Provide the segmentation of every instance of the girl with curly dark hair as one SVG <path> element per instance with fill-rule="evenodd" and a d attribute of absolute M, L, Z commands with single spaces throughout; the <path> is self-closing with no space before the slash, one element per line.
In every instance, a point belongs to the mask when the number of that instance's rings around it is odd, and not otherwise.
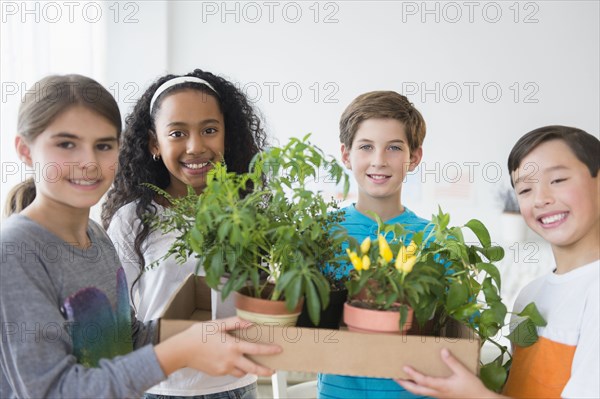
<path fill-rule="evenodd" d="M 158 319 L 170 297 L 188 274 L 195 270 L 197 260 L 192 257 L 182 266 L 172 257 L 162 260 L 158 266 L 148 270 L 143 269 L 164 255 L 177 236 L 175 232 L 168 234 L 151 229 L 147 215 L 162 215 L 168 213 L 169 201 L 142 183 L 150 183 L 163 189 L 175 198 L 185 195 L 190 185 L 199 195 L 205 187 L 206 175 L 213 163 L 224 160 L 230 172 L 246 172 L 253 156 L 263 149 L 266 139 L 260 120 L 243 93 L 228 81 L 211 73 L 197 69 L 185 76 L 167 75 L 156 80 L 140 98 L 126 121 L 119 158 L 119 169 L 102 212 L 102 221 L 119 252 L 139 320 Z M 256 375 L 245 375 L 241 377 L 214 377 L 192 370 L 181 370 L 147 392 L 146 398 L 170 396 L 201 397 L 205 398 L 227 392 L 237 397 L 256 398 Z M 213 315 L 220 317 L 233 311 L 229 304 L 213 303 Z M 213 295 L 213 302 L 217 301 L 217 295 Z"/>

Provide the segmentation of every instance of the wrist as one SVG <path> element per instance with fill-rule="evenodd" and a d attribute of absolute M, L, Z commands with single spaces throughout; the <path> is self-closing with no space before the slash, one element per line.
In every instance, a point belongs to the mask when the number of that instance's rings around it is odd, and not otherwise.
<path fill-rule="evenodd" d="M 167 376 L 180 369 L 186 367 L 185 352 L 181 350 L 182 345 L 180 343 L 182 334 L 178 334 L 154 346 L 154 350 L 160 366 L 166 376 Z"/>

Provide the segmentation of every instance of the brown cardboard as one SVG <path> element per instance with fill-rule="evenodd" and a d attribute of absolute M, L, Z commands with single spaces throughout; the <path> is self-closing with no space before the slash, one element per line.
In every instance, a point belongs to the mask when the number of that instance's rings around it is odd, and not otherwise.
<path fill-rule="evenodd" d="M 175 293 L 170 299 L 161 317 L 159 324 L 159 340 L 162 341 L 175 334 L 184 330 L 197 321 L 206 321 L 211 319 L 211 290 L 206 284 L 203 277 L 197 276 L 190 274 L 183 282 Z"/>
<path fill-rule="evenodd" d="M 477 373 L 479 368 L 479 358 L 480 342 L 469 328 L 449 328 L 447 335 L 461 338 L 381 334 L 367 334 L 347 331 L 254 325 L 248 329 L 234 331 L 233 335 L 243 340 L 252 342 L 275 343 L 283 348 L 283 353 L 272 356 L 251 356 L 253 360 L 276 370 L 311 372 L 386 378 L 407 378 L 401 367 L 409 365 L 430 375 L 442 377 L 449 376 L 451 372 L 440 358 L 440 349 L 447 348 L 472 372 Z M 206 285 L 203 277 L 190 275 L 171 299 L 160 321 L 160 341 L 185 329 L 195 322 L 210 319 L 210 289 Z"/>

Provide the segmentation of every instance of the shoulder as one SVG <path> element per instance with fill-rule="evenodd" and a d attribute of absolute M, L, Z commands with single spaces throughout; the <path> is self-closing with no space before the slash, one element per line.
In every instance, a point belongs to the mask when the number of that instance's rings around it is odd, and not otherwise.
<path fill-rule="evenodd" d="M 47 290 L 56 282 L 61 280 L 63 273 L 60 266 L 62 258 L 69 252 L 64 245 L 65 243 L 32 220 L 22 215 L 17 214 L 11 216 L 2 222 L 1 233 L 1 272 L 2 277 L 0 281 L 2 288 L 0 290 L 3 297 L 9 297 L 30 289 L 32 284 Z M 50 280 L 53 284 L 47 284 Z"/>
<path fill-rule="evenodd" d="M 88 233 L 94 240 L 103 244 L 108 244 L 112 245 L 111 241 L 109 237 L 103 227 L 94 220 L 90 219 L 88 223 Z"/>
<path fill-rule="evenodd" d="M 136 218 L 136 209 L 139 201 L 133 201 L 124 205 L 117 210 L 114 215 L 111 221 L 111 225 L 120 221 L 125 220 L 130 221 Z"/>
<path fill-rule="evenodd" d="M 409 230 L 416 231 L 421 231 L 425 229 L 428 224 L 430 224 L 430 220 L 421 217 L 417 215 L 406 206 L 404 212 L 400 215 L 392 220 L 391 222 L 396 223 L 400 223 L 406 226 Z"/>
<path fill-rule="evenodd" d="M 141 222 L 140 218 L 137 214 L 137 208 L 140 201 L 133 201 L 124 205 L 116 211 L 111 220 L 107 230 L 108 233 L 111 237 L 119 231 L 126 232 L 130 234 L 137 231 Z M 153 202 L 151 204 L 156 210 L 160 206 Z"/>
<path fill-rule="evenodd" d="M 375 235 L 377 231 L 377 223 L 357 210 L 354 205 L 350 205 L 339 210 L 344 219 L 338 224 L 346 230 L 348 234 L 360 240 L 367 236 Z"/>
<path fill-rule="evenodd" d="M 589 307 L 590 309 L 594 309 L 594 313 L 598 319 L 600 316 L 598 310 L 600 307 L 600 260 L 599 260 L 589 265 L 585 266 L 586 270 L 582 271 L 582 279 L 584 279 L 587 284 L 585 295 L 586 307 Z"/>
<path fill-rule="evenodd" d="M 27 255 L 27 259 L 41 252 L 50 249 L 61 248 L 63 244 L 62 240 L 28 217 L 19 214 L 15 214 L 2 221 L 0 232 L 2 255 L 3 262 L 6 256 L 14 255 L 18 248 L 19 254 Z"/>
<path fill-rule="evenodd" d="M 344 217 L 342 224 L 360 224 L 367 225 L 376 224 L 376 222 L 365 215 L 359 211 L 355 208 L 354 204 L 341 208 L 338 212 Z"/>
<path fill-rule="evenodd" d="M 2 247 L 7 243 L 39 238 L 39 225 L 32 220 L 19 214 L 15 214 L 2 221 L 1 232 Z"/>

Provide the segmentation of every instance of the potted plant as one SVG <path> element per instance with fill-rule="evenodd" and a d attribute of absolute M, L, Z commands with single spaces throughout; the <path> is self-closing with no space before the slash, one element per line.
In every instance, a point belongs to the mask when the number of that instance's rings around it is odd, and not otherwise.
<path fill-rule="evenodd" d="M 428 261 L 422 247 L 422 235 L 408 231 L 400 224 L 386 225 L 376 216 L 379 223 L 378 239 L 373 241 L 368 237 L 360 244 L 353 237 L 348 237 L 350 244 L 347 250 L 347 258 L 353 267 L 350 272 L 350 278 L 347 283 L 349 299 L 344 308 L 344 321 L 352 331 L 362 331 L 399 333 L 406 332 L 412 326 L 414 318 L 425 321 L 431 317 L 438 304 L 437 298 L 443 297 L 443 286 L 442 281 L 444 273 L 443 266 L 433 260 Z M 408 233 L 414 238 L 405 246 Z M 418 258 L 419 264 L 415 265 Z"/>
<path fill-rule="evenodd" d="M 321 310 L 318 323 L 312 321 L 305 303 L 297 322 L 297 327 L 333 329 L 339 329 L 342 317 L 344 304 L 347 301 L 348 291 L 345 284 L 349 277 L 339 272 L 340 267 L 343 267 L 346 263 L 340 252 L 335 258 L 331 259 L 328 262 L 319 264 L 320 270 L 328 284 L 329 288 L 329 296 L 328 305 Z M 324 244 L 330 248 L 340 249 L 339 243 L 346 240 L 346 231 L 341 227 L 330 233 L 329 241 Z M 330 215 L 330 226 L 337 226 L 344 220 L 337 204 L 331 206 Z"/>
<path fill-rule="evenodd" d="M 346 305 L 344 316 L 346 320 L 346 310 L 354 311 L 356 307 L 366 308 L 372 312 L 376 310 L 395 314 L 396 332 L 406 330 L 412 313 L 416 322 L 422 326 L 436 315 L 433 334 L 440 336 L 452 322 L 469 327 L 480 337 L 482 345 L 487 341 L 498 347 L 500 354 L 493 362 L 481 366 L 480 377 L 488 388 L 498 391 L 504 384 L 511 361 L 506 347 L 497 343 L 494 338 L 504 325 L 507 312 L 500 295 L 500 273 L 494 264 L 505 256 L 503 248 L 492 244 L 488 230 L 480 221 L 472 219 L 463 226 L 449 226 L 450 216 L 440 210 L 437 215 L 433 215 L 431 223 L 421 232 L 412 232 L 401 225 L 383 225 L 379 219 L 379 239 L 375 242 L 365 241 L 361 244 L 351 240 L 347 258 L 354 265 L 348 285 L 349 291 L 349 301 Z M 532 302 L 520 315 L 524 319 L 508 338 L 516 344 L 523 346 L 532 344 L 537 338 L 535 326 L 546 325 Z M 464 240 L 463 230 L 469 231 L 475 235 L 477 243 L 470 243 Z M 392 235 L 389 245 L 383 237 L 388 234 Z M 413 240 L 406 246 L 407 237 Z"/>
<path fill-rule="evenodd" d="M 329 285 L 319 266 L 334 260 L 341 249 L 342 240 L 333 227 L 337 221 L 335 214 L 328 211 L 336 205 L 334 200 L 327 201 L 319 194 L 306 187 L 309 182 L 325 177 L 335 184 L 343 182 L 343 194 L 347 193 L 349 186 L 348 176 L 333 157 L 328 157 L 318 148 L 309 144 L 308 135 L 301 139 L 293 138 L 284 147 L 273 147 L 255 157 L 247 173 L 238 174 L 227 171 L 226 165 L 217 162 L 207 177 L 207 185 L 201 195 L 196 195 L 191 189 L 186 197 L 175 199 L 158 190 L 171 201 L 170 216 L 154 222 L 157 227 L 180 231 L 179 237 L 166 255 L 175 254 L 182 261 L 194 252 L 199 257 L 198 270 L 201 266 L 205 270 L 207 284 L 221 292 L 224 299 L 235 291 L 241 300 L 247 297 L 285 303 L 286 309 L 297 317 L 304 297 L 310 318 L 315 323 L 319 322 L 320 310 L 328 305 Z M 292 324 L 294 318 L 287 318 L 281 323 Z M 251 314 L 242 312 L 242 316 L 253 318 Z"/>

